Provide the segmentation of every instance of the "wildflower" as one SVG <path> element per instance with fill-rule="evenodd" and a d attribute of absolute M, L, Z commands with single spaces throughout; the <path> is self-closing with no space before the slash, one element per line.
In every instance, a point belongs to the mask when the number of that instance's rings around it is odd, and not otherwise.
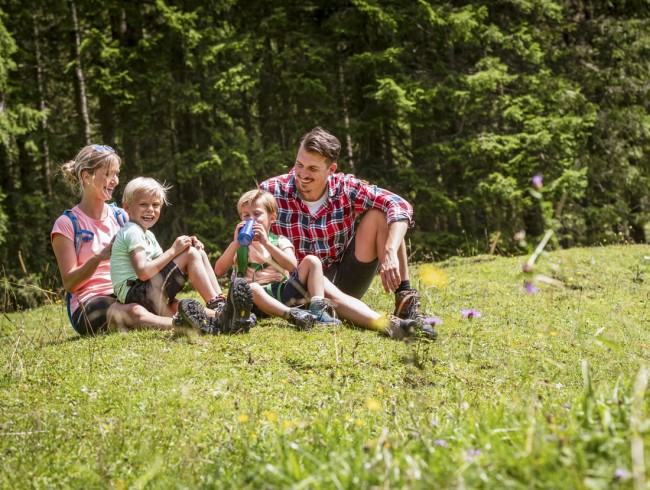
<path fill-rule="evenodd" d="M 249 420 L 249 415 L 244 413 L 237 415 L 236 420 L 240 423 L 247 423 Z"/>
<path fill-rule="evenodd" d="M 422 321 L 426 324 L 433 325 L 439 325 L 443 323 L 443 320 L 439 318 L 435 317 L 429 317 L 431 318 L 426 318 Z"/>
<path fill-rule="evenodd" d="M 356 425 L 360 427 L 362 427 L 366 425 L 366 421 L 363 419 L 357 419 L 355 422 Z"/>
<path fill-rule="evenodd" d="M 444 448 L 448 448 L 449 446 L 448 442 L 442 439 L 435 439 L 433 443 L 436 446 Z"/>
<path fill-rule="evenodd" d="M 517 232 L 516 232 L 513 237 L 515 241 L 520 242 L 524 241 L 526 236 L 526 232 L 525 230 L 521 230 Z"/>
<path fill-rule="evenodd" d="M 277 414 L 271 411 L 267 411 L 263 413 L 269 422 L 274 422 L 278 420 L 278 418 Z"/>
<path fill-rule="evenodd" d="M 482 313 L 476 310 L 472 309 L 464 309 L 460 312 L 464 317 L 469 319 L 476 318 L 480 318 L 482 315 Z"/>
<path fill-rule="evenodd" d="M 614 473 L 614 479 L 619 480 L 628 480 L 632 477 L 630 473 L 627 469 L 623 468 L 617 468 Z"/>
<path fill-rule="evenodd" d="M 467 462 L 471 462 L 473 461 L 480 456 L 481 456 L 481 450 L 479 449 L 468 449 L 466 453 L 466 460 Z"/>
<path fill-rule="evenodd" d="M 540 174 L 538 174 L 532 177 L 532 185 L 534 188 L 540 190 L 543 186 L 543 176 Z"/>
<path fill-rule="evenodd" d="M 525 281 L 524 284 L 524 288 L 526 292 L 530 294 L 534 294 L 538 292 L 539 289 L 529 281 Z"/>
<path fill-rule="evenodd" d="M 376 412 L 380 410 L 381 408 L 381 403 L 376 400 L 372 399 L 368 399 L 366 402 L 367 409 L 372 412 Z"/>
<path fill-rule="evenodd" d="M 441 289 L 449 285 L 450 280 L 448 276 L 443 271 L 436 267 L 430 264 L 424 264 L 420 269 L 419 274 L 421 282 L 428 286 L 432 286 Z"/>

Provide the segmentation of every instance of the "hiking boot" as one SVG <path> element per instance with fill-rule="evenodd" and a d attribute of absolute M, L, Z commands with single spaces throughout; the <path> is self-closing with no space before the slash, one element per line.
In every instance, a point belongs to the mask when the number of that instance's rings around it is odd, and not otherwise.
<path fill-rule="evenodd" d="M 174 326 L 183 327 L 192 327 L 209 333 L 208 320 L 203 307 L 197 300 L 186 298 L 179 301 L 177 313 L 172 317 Z"/>
<path fill-rule="evenodd" d="M 336 326 L 343 323 L 332 315 L 334 315 L 333 308 L 329 304 L 329 303 L 323 300 L 318 299 L 311 302 L 309 306 L 309 312 L 314 316 L 317 323 Z"/>
<path fill-rule="evenodd" d="M 221 308 L 216 317 L 221 333 L 247 333 L 254 324 L 254 319 L 251 319 L 251 310 L 253 306 L 253 295 L 247 280 L 242 278 L 235 278 L 230 285 L 228 295 L 225 302 L 225 307 Z"/>
<path fill-rule="evenodd" d="M 402 319 L 411 319 L 423 321 L 424 315 L 421 309 L 420 294 L 416 289 L 411 288 L 395 294 L 395 308 L 394 315 Z"/>
<path fill-rule="evenodd" d="M 296 326 L 300 330 L 311 330 L 318 319 L 309 311 L 304 310 L 294 307 L 289 310 L 289 322 Z"/>
<path fill-rule="evenodd" d="M 421 321 L 407 318 L 408 319 L 402 319 L 393 315 L 388 315 L 388 325 L 385 332 L 390 337 L 397 340 L 405 340 L 413 336 L 419 336 L 435 342 L 438 334 L 431 325 L 426 324 Z"/>

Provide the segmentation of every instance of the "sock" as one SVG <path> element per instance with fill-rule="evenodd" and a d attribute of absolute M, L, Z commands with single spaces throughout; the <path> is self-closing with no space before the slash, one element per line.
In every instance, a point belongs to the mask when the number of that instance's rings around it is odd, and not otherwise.
<path fill-rule="evenodd" d="M 313 296 L 310 298 L 310 302 L 319 301 L 324 301 L 324 297 L 322 296 Z"/>
<path fill-rule="evenodd" d="M 403 291 L 411 289 L 410 280 L 403 280 L 405 281 L 401 281 L 400 284 L 395 292 L 395 294 L 397 294 Z"/>

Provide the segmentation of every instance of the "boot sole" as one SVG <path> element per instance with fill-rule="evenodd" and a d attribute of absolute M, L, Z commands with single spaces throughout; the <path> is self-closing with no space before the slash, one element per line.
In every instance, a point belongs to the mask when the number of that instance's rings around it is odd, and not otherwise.
<path fill-rule="evenodd" d="M 245 279 L 237 278 L 232 281 L 229 290 L 227 300 L 226 319 L 225 326 L 228 331 L 232 333 L 236 333 L 241 331 L 246 333 L 250 330 L 251 324 L 251 311 L 253 304 L 253 297 L 252 292 L 248 283 Z"/>
<path fill-rule="evenodd" d="M 183 322 L 186 326 L 190 326 L 209 333 L 207 317 L 203 307 L 197 300 L 185 298 L 179 301 L 178 311 Z"/>

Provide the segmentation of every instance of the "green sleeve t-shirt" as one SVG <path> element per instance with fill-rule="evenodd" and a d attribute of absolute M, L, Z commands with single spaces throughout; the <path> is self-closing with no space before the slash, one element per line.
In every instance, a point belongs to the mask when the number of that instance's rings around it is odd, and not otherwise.
<path fill-rule="evenodd" d="M 145 250 L 146 254 L 147 262 L 151 261 L 163 253 L 163 251 L 152 232 L 148 230 L 145 232 L 136 222 L 129 222 L 117 233 L 112 248 L 110 266 L 111 278 L 115 294 L 120 302 L 124 303 L 130 287 L 126 282 L 137 279 L 137 275 L 133 267 L 130 255 L 132 251 L 141 248 Z"/>

